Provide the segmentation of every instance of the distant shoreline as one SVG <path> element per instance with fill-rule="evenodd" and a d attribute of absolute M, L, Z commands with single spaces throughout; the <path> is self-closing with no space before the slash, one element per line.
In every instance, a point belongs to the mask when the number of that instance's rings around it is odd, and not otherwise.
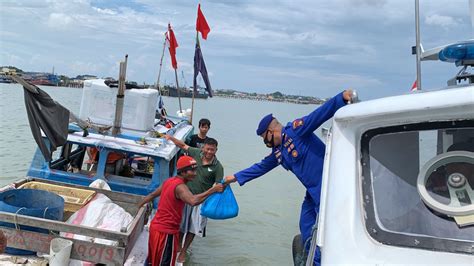
<path fill-rule="evenodd" d="M 289 103 L 307 105 L 312 104 L 319 105 L 323 104 L 326 100 L 321 100 L 319 99 L 311 101 L 309 100 L 303 100 L 293 99 L 283 98 L 271 99 L 262 97 L 244 96 L 225 95 L 219 94 L 215 94 L 214 97 L 225 98 L 233 99 L 246 100 L 261 101 L 272 102 L 276 102 Z"/>
<path fill-rule="evenodd" d="M 213 96 L 215 97 L 222 98 L 244 100 L 260 101 L 271 102 L 277 102 L 307 105 L 311 104 L 318 105 L 324 104 L 325 100 L 317 98 L 312 97 L 294 96 L 288 97 L 284 95 L 274 98 L 270 95 L 264 94 L 246 93 L 238 92 L 238 94 L 227 94 L 219 93 L 219 91 L 216 91 Z M 56 86 L 38 85 L 42 87 L 61 88 L 82 89 L 82 87 L 76 87 Z M 2 83 L 5 84 L 18 84 L 16 83 Z M 177 98 L 175 97 L 164 95 L 167 97 Z"/>
<path fill-rule="evenodd" d="M 15 82 L 9 77 L 9 74 L 16 74 L 21 75 L 24 79 L 33 84 L 38 85 L 48 86 L 65 87 L 82 88 L 85 81 L 89 79 L 97 79 L 98 77 L 94 75 L 79 75 L 73 78 L 62 75 L 54 74 L 54 67 L 52 73 L 40 72 L 26 72 L 14 66 L 0 66 L 0 83 L 11 83 Z M 252 93 L 225 89 L 216 89 L 212 95 L 223 98 L 244 99 L 257 101 L 284 102 L 298 104 L 314 104 L 318 105 L 323 104 L 326 100 L 315 97 L 295 95 L 286 95 L 278 91 L 266 94 L 253 92 Z M 127 81 L 127 84 L 131 84 L 135 88 L 149 88 L 154 86 L 148 84 L 138 85 L 137 82 Z M 175 87 L 166 85 L 159 89 L 162 90 L 169 86 L 168 91 Z M 105 77 L 104 80 L 115 81 L 112 77 Z M 205 89 L 199 86 L 198 90 L 202 91 Z M 189 91 L 192 92 L 193 87 L 189 87 Z"/>
<path fill-rule="evenodd" d="M 254 92 L 250 93 L 232 90 L 216 90 L 213 96 L 225 98 L 242 99 L 252 100 L 259 101 L 280 102 L 284 102 L 298 104 L 314 104 L 319 105 L 323 104 L 326 100 L 325 99 L 321 99 L 314 97 L 308 96 L 290 95 L 286 95 L 278 91 L 273 93 L 267 94 L 258 94 Z"/>

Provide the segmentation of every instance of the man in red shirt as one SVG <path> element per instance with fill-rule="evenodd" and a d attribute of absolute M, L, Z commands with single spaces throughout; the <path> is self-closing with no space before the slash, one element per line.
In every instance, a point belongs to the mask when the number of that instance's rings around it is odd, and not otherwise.
<path fill-rule="evenodd" d="M 144 198 L 140 205 L 141 206 L 160 196 L 157 212 L 151 223 L 150 228 L 148 250 L 148 261 L 150 265 L 175 265 L 176 257 L 179 246 L 179 229 L 182 218 L 184 204 L 186 203 L 193 206 L 198 205 L 204 201 L 207 197 L 213 193 L 223 191 L 223 184 L 217 184 L 201 194 L 193 195 L 185 184 L 196 177 L 197 163 L 191 156 L 183 156 L 178 159 L 177 166 L 178 175 L 168 179 L 156 190 Z"/>

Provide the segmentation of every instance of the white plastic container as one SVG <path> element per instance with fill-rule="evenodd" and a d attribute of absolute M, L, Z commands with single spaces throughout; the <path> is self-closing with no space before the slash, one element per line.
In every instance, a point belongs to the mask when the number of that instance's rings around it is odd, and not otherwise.
<path fill-rule="evenodd" d="M 65 239 L 59 238 L 53 238 L 50 244 L 50 252 L 49 265 L 54 266 L 58 266 L 69 265 L 70 256 L 72 248 L 73 242 L 73 241 Z"/>
<path fill-rule="evenodd" d="M 177 112 L 177 116 L 181 118 L 185 118 L 185 119 L 189 120 L 189 119 L 191 116 L 191 110 L 189 107 L 187 110 L 183 109 L 182 111 L 178 110 Z"/>
<path fill-rule="evenodd" d="M 81 104 L 79 117 L 84 120 L 90 119 L 93 123 L 112 126 L 114 120 L 116 105 L 116 97 L 118 88 L 111 88 L 105 85 L 103 78 L 95 80 L 88 80 L 84 82 L 83 94 Z M 131 89 L 125 91 L 123 115 L 122 116 L 122 128 L 141 131 L 147 131 L 153 129 L 155 114 L 155 110 L 158 98 L 158 91 L 153 89 Z"/>

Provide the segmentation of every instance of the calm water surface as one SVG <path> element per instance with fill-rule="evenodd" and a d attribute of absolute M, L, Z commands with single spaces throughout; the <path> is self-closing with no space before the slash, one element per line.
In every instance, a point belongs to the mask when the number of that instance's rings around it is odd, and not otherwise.
<path fill-rule="evenodd" d="M 292 173 L 278 167 L 266 175 L 243 186 L 232 185 L 240 208 L 239 216 L 230 220 L 221 221 L 209 220 L 206 238 L 196 238 L 191 248 L 192 254 L 187 264 L 225 265 L 292 265 L 291 244 L 294 235 L 299 232 L 298 225 L 300 208 L 304 195 L 304 188 Z M 317 106 L 218 98 L 195 101 L 195 127 L 199 118 L 206 117 L 212 121 L 209 135 L 219 141 L 218 157 L 225 169 L 225 174 L 232 174 L 260 160 L 271 151 L 263 145 L 262 139 L 255 135 L 256 126 L 263 115 L 272 113 L 281 121 L 285 123 L 312 111 Z M 5 184 L 17 178 L 24 177 L 31 161 L 36 146 L 30 131 L 24 105 L 22 88 L 15 84 L 0 84 L 0 183 Z M 82 95 L 82 89 L 55 87 L 41 87 L 52 97 L 73 112 L 78 114 Z M 178 107 L 178 99 L 164 97 L 165 106 L 170 114 L 175 114 Z M 191 108 L 191 99 L 182 99 L 183 108 Z"/>

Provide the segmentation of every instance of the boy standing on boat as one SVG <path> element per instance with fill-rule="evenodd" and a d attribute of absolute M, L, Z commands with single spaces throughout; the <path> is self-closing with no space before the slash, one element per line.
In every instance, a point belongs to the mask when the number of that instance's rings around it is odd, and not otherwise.
<path fill-rule="evenodd" d="M 186 144 L 190 146 L 190 147 L 201 148 L 204 144 L 205 140 L 208 139 L 207 134 L 210 128 L 211 123 L 209 119 L 203 118 L 199 121 L 198 127 L 199 125 L 199 133 L 197 134 L 192 135 L 188 140 L 187 138 Z"/>
<path fill-rule="evenodd" d="M 299 224 L 304 247 L 308 252 L 312 228 L 315 223 L 319 209 L 321 185 L 322 174 L 325 150 L 325 145 L 313 132 L 326 121 L 332 117 L 338 109 L 342 107 L 352 99 L 353 95 L 352 90 L 346 90 L 331 99 L 308 115 L 290 122 L 284 127 L 270 114 L 262 118 L 256 131 L 257 135 L 263 138 L 263 142 L 267 147 L 272 149 L 272 153 L 259 162 L 233 175 L 225 177 L 225 183 L 229 183 L 237 181 L 241 186 L 247 182 L 265 174 L 280 164 L 287 170 L 292 171 L 306 188 L 306 194 L 302 206 Z"/>
<path fill-rule="evenodd" d="M 201 194 L 193 195 L 185 184 L 192 180 L 196 177 L 197 163 L 191 156 L 182 156 L 177 163 L 177 167 L 178 175 L 168 179 L 156 190 L 144 198 L 140 205 L 141 206 L 160 196 L 160 200 L 158 206 L 156 214 L 150 225 L 150 229 L 148 249 L 148 263 L 151 265 L 175 265 L 177 254 L 179 247 L 179 229 L 182 218 L 183 210 L 185 203 L 190 205 L 195 206 L 201 203 L 211 194 L 217 192 L 222 192 L 223 188 L 222 184 L 218 184 L 210 188 Z"/>
<path fill-rule="evenodd" d="M 207 190 L 215 184 L 220 182 L 222 180 L 224 171 L 222 165 L 217 159 L 216 155 L 218 143 L 215 139 L 211 138 L 206 139 L 202 148 L 197 148 L 191 147 L 183 142 L 169 135 L 165 135 L 165 138 L 172 141 L 177 146 L 186 152 L 197 161 L 198 168 L 197 171 L 197 178 L 192 181 L 187 183 L 189 190 L 194 194 L 199 194 Z M 207 218 L 200 215 L 200 206 L 192 206 L 186 205 L 184 209 L 183 219 L 181 225 L 181 240 L 185 233 L 186 236 L 183 247 L 178 258 L 178 262 L 184 262 L 187 250 L 190 246 L 196 234 L 197 235 L 204 238 L 207 222 Z"/>

